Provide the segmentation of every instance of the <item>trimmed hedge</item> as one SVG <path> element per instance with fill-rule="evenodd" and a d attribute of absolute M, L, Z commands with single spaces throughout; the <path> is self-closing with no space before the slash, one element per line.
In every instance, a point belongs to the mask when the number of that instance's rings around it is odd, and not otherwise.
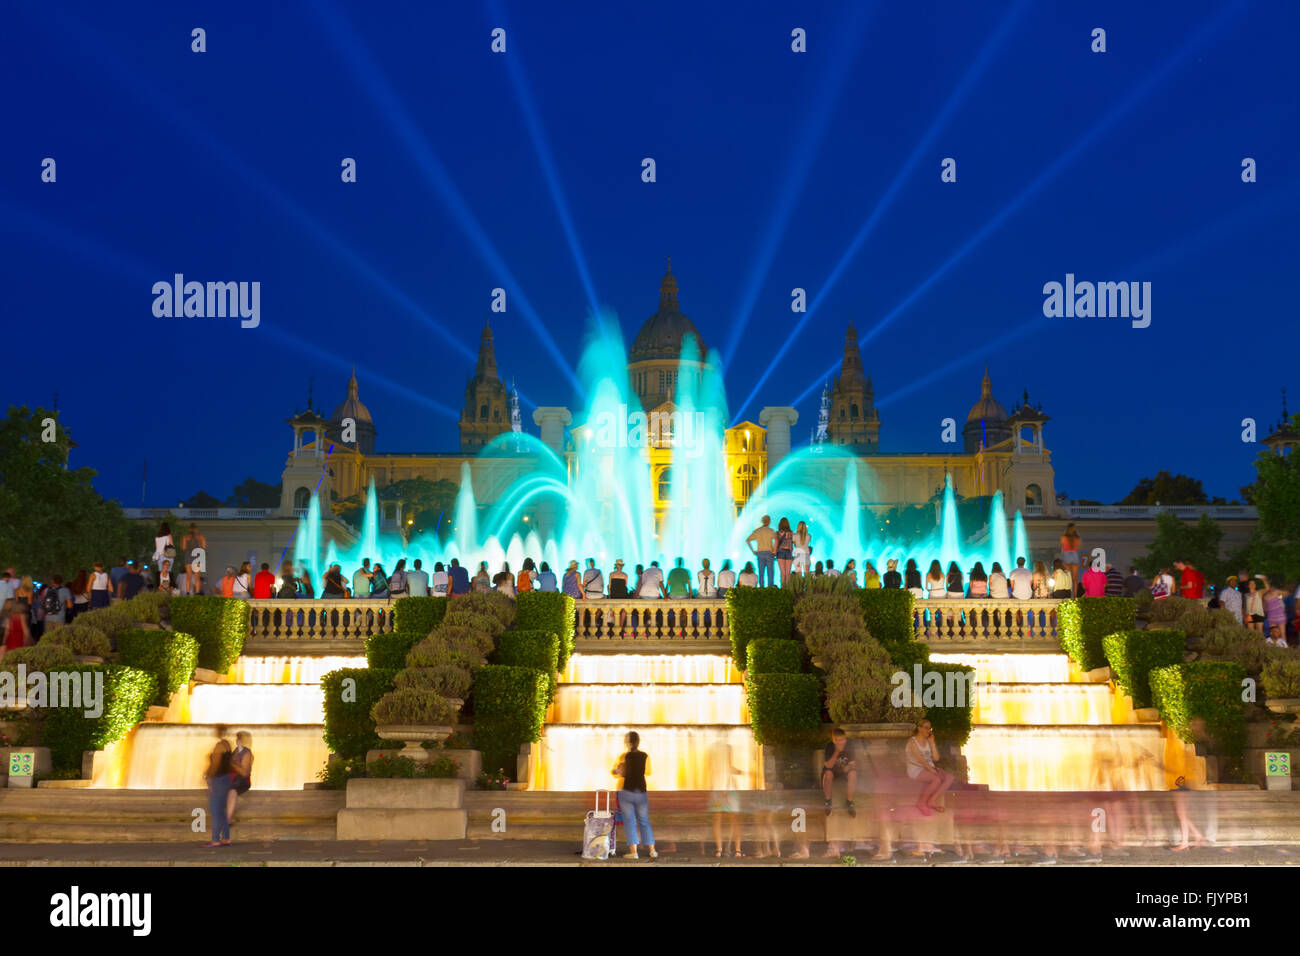
<path fill-rule="evenodd" d="M 800 641 L 795 640 L 768 638 L 760 638 L 749 643 L 747 651 L 748 655 L 747 673 L 752 674 L 787 673 L 800 673 L 803 669 L 803 648 Z"/>
<path fill-rule="evenodd" d="M 1261 683 L 1268 699 L 1292 699 L 1300 697 L 1300 660 L 1293 657 L 1289 659 L 1279 659 L 1268 662 L 1262 667 Z"/>
<path fill-rule="evenodd" d="M 736 587 L 728 590 L 725 598 L 734 660 L 742 671 L 748 664 L 747 648 L 751 641 L 764 638 L 791 639 L 794 627 L 794 604 L 792 594 L 784 589 Z"/>
<path fill-rule="evenodd" d="M 63 669 L 77 667 L 74 652 L 63 646 L 42 642 L 35 645 L 9 650 L 0 661 L 0 671 L 16 672 L 20 664 L 24 665 L 27 673 L 50 670 L 54 668 Z"/>
<path fill-rule="evenodd" d="M 1202 720 L 1215 752 L 1233 758 L 1241 758 L 1246 742 L 1245 710 L 1242 698 L 1246 670 L 1237 663 L 1199 661 L 1156 668 L 1148 672 L 1152 698 L 1162 717 L 1184 742 L 1199 742 L 1193 721 Z"/>
<path fill-rule="evenodd" d="M 563 671 L 574 648 L 574 634 L 576 622 L 576 603 L 571 596 L 558 592 L 529 591 L 516 596 L 517 613 L 513 628 L 520 631 L 542 631 L 557 634 L 560 640 L 557 664 L 557 670 Z"/>
<path fill-rule="evenodd" d="M 1182 663 L 1185 657 L 1186 635 L 1180 630 L 1128 630 L 1109 635 L 1103 639 L 1103 650 L 1117 684 L 1124 692 L 1132 697 L 1134 708 L 1152 707 L 1149 673 L 1152 669 Z"/>
<path fill-rule="evenodd" d="M 145 671 L 155 678 L 155 689 L 151 703 L 162 706 L 168 705 L 172 694 L 194 674 L 200 646 L 195 638 L 182 632 L 159 630 L 127 630 L 117 634 L 119 663 Z"/>
<path fill-rule="evenodd" d="M 405 632 L 418 633 L 422 638 L 428 635 L 441 621 L 446 612 L 448 601 L 446 597 L 425 596 L 421 597 L 403 597 L 396 600 L 393 605 L 393 627 L 395 632 Z"/>
<path fill-rule="evenodd" d="M 199 643 L 198 666 L 224 674 L 239 657 L 249 634 L 249 609 L 247 603 L 240 599 L 201 595 L 173 596 L 170 605 L 170 621 L 176 631 L 192 635 Z"/>
<path fill-rule="evenodd" d="M 43 732 L 44 744 L 50 748 L 53 769 L 64 772 L 81 772 L 83 752 L 98 750 L 124 738 L 131 729 L 144 718 L 154 691 L 156 681 L 153 675 L 136 668 L 116 664 L 79 667 L 50 671 L 47 675 L 52 682 L 62 675 L 84 674 L 80 679 L 102 680 L 102 707 L 99 716 L 87 717 L 84 712 L 89 708 L 70 706 L 44 708 L 45 718 Z M 102 678 L 88 676 L 102 673 Z"/>
<path fill-rule="evenodd" d="M 1059 641 L 1062 649 L 1086 672 L 1107 665 L 1102 643 L 1105 636 L 1119 632 L 1133 630 L 1136 617 L 1136 605 L 1132 598 L 1116 597 L 1071 598 L 1063 601 L 1057 607 Z"/>
<path fill-rule="evenodd" d="M 922 683 L 920 688 L 916 688 L 924 697 L 926 675 L 936 671 L 944 676 L 945 699 L 964 699 L 964 704 L 925 706 L 925 717 L 930 720 L 936 739 L 941 743 L 963 746 L 970 736 L 972 725 L 973 696 L 976 691 L 974 681 L 975 668 L 957 663 L 928 662 L 922 663 Z M 957 685 L 964 687 L 961 698 L 948 698 L 948 674 L 963 674 L 967 676 Z M 909 669 L 909 679 L 915 673 Z"/>
<path fill-rule="evenodd" d="M 868 633 L 888 649 L 893 657 L 894 646 L 914 641 L 915 631 L 913 620 L 915 597 L 911 592 L 900 589 L 862 589 L 857 594 Z"/>
<path fill-rule="evenodd" d="M 780 745 L 801 742 L 821 731 L 822 693 L 820 680 L 814 674 L 750 672 L 746 677 L 746 682 L 751 722 L 755 739 L 760 745 Z"/>
<path fill-rule="evenodd" d="M 503 769 L 512 780 L 516 770 L 516 758 L 523 743 L 540 741 L 547 705 L 548 676 L 541 670 L 529 667 L 498 665 L 486 665 L 475 672 L 472 694 L 475 712 L 474 729 L 474 746 L 483 753 L 483 765 L 486 770 Z"/>
<path fill-rule="evenodd" d="M 909 674 L 913 674 L 913 667 L 917 662 L 926 665 L 925 669 L 938 668 L 939 664 L 929 665 L 931 648 L 923 642 L 910 640 L 905 642 L 885 646 L 892 663 Z"/>
<path fill-rule="evenodd" d="M 494 663 L 507 666 L 532 668 L 541 671 L 547 676 L 548 684 L 546 699 L 547 704 L 553 701 L 557 687 L 557 675 L 560 644 L 560 637 L 555 632 L 524 630 L 514 630 L 503 633 L 499 638 Z"/>
<path fill-rule="evenodd" d="M 406 658 L 412 648 L 424 640 L 428 635 L 428 631 L 399 630 L 394 632 L 373 634 L 365 639 L 365 653 L 368 666 L 372 668 L 399 670 L 406 666 Z M 425 600 L 422 598 L 404 598 L 403 600 Z"/>
<path fill-rule="evenodd" d="M 371 716 L 372 707 L 383 695 L 392 690 L 396 670 L 373 668 L 343 668 L 324 675 L 322 682 L 325 715 L 324 738 L 333 753 L 345 758 L 364 757 L 367 751 L 380 748 L 381 740 L 375 731 L 375 722 Z M 350 679 L 356 683 L 345 687 L 344 681 Z M 345 699 L 345 689 L 349 690 L 350 700 Z"/>

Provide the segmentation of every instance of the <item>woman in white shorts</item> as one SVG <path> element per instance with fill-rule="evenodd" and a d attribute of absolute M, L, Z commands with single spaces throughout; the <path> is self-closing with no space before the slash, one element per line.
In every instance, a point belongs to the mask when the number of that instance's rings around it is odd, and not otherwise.
<path fill-rule="evenodd" d="M 805 574 L 808 572 L 812 538 L 809 532 L 805 521 L 799 521 L 793 540 L 793 557 L 792 572 Z"/>

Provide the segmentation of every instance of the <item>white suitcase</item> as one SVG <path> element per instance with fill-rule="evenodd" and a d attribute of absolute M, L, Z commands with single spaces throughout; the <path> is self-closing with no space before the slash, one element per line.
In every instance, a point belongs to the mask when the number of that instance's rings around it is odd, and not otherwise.
<path fill-rule="evenodd" d="M 586 859 L 605 860 L 615 851 L 615 819 L 612 810 L 612 791 L 607 790 L 597 791 L 595 795 L 595 809 L 587 812 L 585 819 L 582 857 Z M 601 809 L 600 796 L 603 792 L 606 796 L 605 809 Z"/>

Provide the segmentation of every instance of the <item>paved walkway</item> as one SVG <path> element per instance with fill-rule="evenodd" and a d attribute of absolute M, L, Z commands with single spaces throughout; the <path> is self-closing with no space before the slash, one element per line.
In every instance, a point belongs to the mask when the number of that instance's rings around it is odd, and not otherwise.
<path fill-rule="evenodd" d="M 824 845 L 813 844 L 811 859 L 715 858 L 712 846 L 701 848 L 698 843 L 661 848 L 659 860 L 651 861 L 643 853 L 640 860 L 583 861 L 574 844 L 527 840 L 502 840 L 430 842 L 381 842 L 299 841 L 252 842 L 207 850 L 197 840 L 193 845 L 172 843 L 86 844 L 0 844 L 0 867 L 27 866 L 359 866 L 720 866 L 842 866 L 840 859 L 821 857 Z M 1283 866 L 1300 864 L 1300 847 L 1252 846 L 1227 850 L 1209 847 L 1176 853 L 1166 848 L 1134 848 L 1122 856 L 1108 851 L 1102 859 L 1061 859 L 1058 865 L 1121 866 L 1232 866 L 1255 865 Z M 858 866 L 965 866 L 947 852 L 925 860 L 900 851 L 892 863 L 871 863 L 869 850 L 847 850 Z M 1043 856 L 1033 854 L 996 863 L 980 858 L 974 865 L 1015 867 L 1045 865 Z"/>

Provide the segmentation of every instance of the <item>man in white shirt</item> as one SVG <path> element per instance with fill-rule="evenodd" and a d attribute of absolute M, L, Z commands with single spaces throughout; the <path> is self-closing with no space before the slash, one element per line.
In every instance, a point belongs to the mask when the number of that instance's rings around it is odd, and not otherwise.
<path fill-rule="evenodd" d="M 444 597 L 448 595 L 450 578 L 448 573 L 441 562 L 436 562 L 435 569 L 431 581 L 431 592 L 433 596 Z"/>
<path fill-rule="evenodd" d="M 709 559 L 705 558 L 701 560 L 702 568 L 697 574 L 698 588 L 698 597 L 703 598 L 713 598 L 717 596 L 715 577 L 710 568 Z"/>
<path fill-rule="evenodd" d="M 1227 577 L 1226 586 L 1218 595 L 1221 606 L 1232 612 L 1238 622 L 1242 622 L 1243 603 L 1241 593 L 1237 587 L 1239 579 L 1235 575 Z"/>
<path fill-rule="evenodd" d="M 422 563 L 420 559 L 415 559 L 413 563 L 413 570 L 406 573 L 408 592 L 409 596 L 416 597 L 429 596 L 429 575 L 422 570 Z"/>
<path fill-rule="evenodd" d="M 16 583 L 13 574 L 10 570 L 6 570 L 0 577 L 0 607 L 3 607 L 4 603 L 12 598 L 16 589 Z"/>
<path fill-rule="evenodd" d="M 1032 572 L 1025 566 L 1026 562 L 1024 557 L 1017 557 L 1017 567 L 1010 573 L 1010 587 L 1011 597 L 1018 600 L 1026 600 L 1032 597 L 1033 590 L 1032 586 L 1033 576 Z"/>

